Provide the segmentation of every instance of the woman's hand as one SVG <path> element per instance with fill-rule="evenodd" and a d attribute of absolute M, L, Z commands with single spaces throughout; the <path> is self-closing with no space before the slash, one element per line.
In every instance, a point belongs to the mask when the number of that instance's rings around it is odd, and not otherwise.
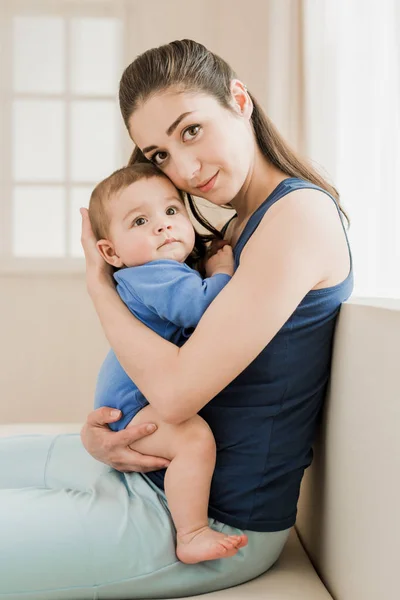
<path fill-rule="evenodd" d="M 146 423 L 129 427 L 118 432 L 111 431 L 107 424 L 117 421 L 121 416 L 120 410 L 112 417 L 112 409 L 105 407 L 101 407 L 90 413 L 81 431 L 81 439 L 86 450 L 96 459 L 122 472 L 147 472 L 165 468 L 169 465 L 169 461 L 164 458 L 144 455 L 131 449 L 129 445 L 142 438 L 156 431 L 156 424 Z"/>
<path fill-rule="evenodd" d="M 112 267 L 103 259 L 98 250 L 96 244 L 96 240 L 91 227 L 88 211 L 86 208 L 81 208 L 80 211 L 82 218 L 82 226 L 81 243 L 84 251 L 86 263 L 86 274 L 87 286 L 89 294 L 95 292 L 98 287 L 105 284 L 114 286 L 112 275 L 113 273 Z"/>

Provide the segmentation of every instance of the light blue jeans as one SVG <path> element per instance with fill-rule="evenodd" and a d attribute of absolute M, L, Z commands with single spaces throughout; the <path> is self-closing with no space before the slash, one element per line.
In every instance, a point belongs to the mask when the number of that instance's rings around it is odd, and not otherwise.
<path fill-rule="evenodd" d="M 204 593 L 237 585 L 253 578 L 269 569 L 279 557 L 290 530 L 268 533 L 246 531 L 250 542 L 232 558 L 187 565 L 178 561 L 175 554 L 175 532 L 164 494 L 144 476 L 137 473 L 123 474 L 95 460 L 85 451 L 77 434 L 52 436 L 27 435 L 0 439 L 0 598 L 10 600 L 68 600 L 173 598 Z M 229 535 L 241 531 L 210 518 L 210 526 Z"/>

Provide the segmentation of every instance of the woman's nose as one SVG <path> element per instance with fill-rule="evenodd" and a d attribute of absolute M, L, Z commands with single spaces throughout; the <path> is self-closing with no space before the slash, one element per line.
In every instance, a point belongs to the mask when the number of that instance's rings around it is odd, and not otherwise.
<path fill-rule="evenodd" d="M 182 153 L 177 157 L 176 164 L 176 168 L 180 179 L 188 183 L 190 183 L 196 176 L 200 169 L 200 162 L 196 158 L 192 156 L 188 153 Z"/>

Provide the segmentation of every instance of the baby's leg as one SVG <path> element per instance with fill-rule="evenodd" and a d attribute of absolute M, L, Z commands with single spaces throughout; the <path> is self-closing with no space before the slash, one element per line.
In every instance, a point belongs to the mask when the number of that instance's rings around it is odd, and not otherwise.
<path fill-rule="evenodd" d="M 158 428 L 155 433 L 134 443 L 131 448 L 144 454 L 161 456 L 171 461 L 165 476 L 165 491 L 171 513 L 177 532 L 177 556 L 182 562 L 193 563 L 233 556 L 239 548 L 248 544 L 246 535 L 226 536 L 209 528 L 207 512 L 211 481 L 215 465 L 216 450 L 213 435 L 207 423 L 197 415 L 178 425 L 174 425 L 163 422 L 157 413 L 151 406 L 147 406 L 134 417 L 128 426 L 145 422 L 155 422 Z"/>

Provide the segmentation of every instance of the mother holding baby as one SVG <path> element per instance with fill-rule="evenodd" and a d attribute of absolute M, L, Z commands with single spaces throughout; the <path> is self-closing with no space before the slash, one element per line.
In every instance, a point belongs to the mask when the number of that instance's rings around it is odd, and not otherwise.
<path fill-rule="evenodd" d="M 120 83 L 120 108 L 135 149 L 130 162 L 152 162 L 178 189 L 219 206 L 229 205 L 237 213 L 223 228 L 224 240 L 233 247 L 235 274 L 211 304 L 188 341 L 180 348 L 160 337 L 133 316 L 120 299 L 109 267 L 98 252 L 86 210 L 83 214 L 82 242 L 86 257 L 88 290 L 106 335 L 122 367 L 165 422 L 178 425 L 199 414 L 209 425 L 216 441 L 217 455 L 209 502 L 209 527 L 228 536 L 246 536 L 248 543 L 229 558 L 191 564 L 180 563 L 175 554 L 175 531 L 162 486 L 167 459 L 136 453 L 129 445 L 154 434 L 150 422 L 116 431 L 108 427 L 120 418 L 105 406 L 90 413 L 80 438 L 76 435 L 16 437 L 0 441 L 0 597 L 37 599 L 136 598 L 171 598 L 203 593 L 240 584 L 268 570 L 277 561 L 296 518 L 296 509 L 302 475 L 312 461 L 312 447 L 329 377 L 334 329 L 341 304 L 350 296 L 353 286 L 352 263 L 337 192 L 307 162 L 292 151 L 244 85 L 226 62 L 195 41 L 181 40 L 145 52 L 126 68 Z M 195 215 L 213 234 L 215 230 L 198 214 L 194 204 Z"/>

